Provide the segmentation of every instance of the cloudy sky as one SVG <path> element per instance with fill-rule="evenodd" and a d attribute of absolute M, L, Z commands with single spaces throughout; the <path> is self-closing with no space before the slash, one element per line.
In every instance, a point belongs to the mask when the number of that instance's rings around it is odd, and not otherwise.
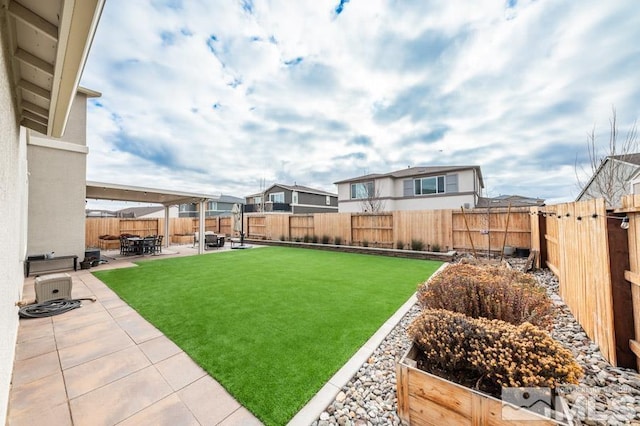
<path fill-rule="evenodd" d="M 103 93 L 88 106 L 88 180 L 185 191 L 246 196 L 276 182 L 303 185 L 336 192 L 334 182 L 368 173 L 384 173 L 410 166 L 453 165 L 480 165 L 485 181 L 485 195 L 518 194 L 557 202 L 570 200 L 578 194 L 575 162 L 587 162 L 586 136 L 594 127 L 600 142 L 607 143 L 612 106 L 616 108 L 621 134 L 640 116 L 640 6 L 636 0 L 438 1 L 416 0 L 215 0 L 108 0 L 105 6 L 80 85 Z"/>

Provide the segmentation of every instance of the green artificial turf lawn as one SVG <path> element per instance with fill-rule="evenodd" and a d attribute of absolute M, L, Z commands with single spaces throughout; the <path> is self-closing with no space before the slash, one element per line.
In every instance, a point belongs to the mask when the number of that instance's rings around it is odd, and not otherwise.
<path fill-rule="evenodd" d="M 266 247 L 185 257 L 139 262 L 138 267 L 96 272 L 94 274 L 116 292 L 130 305 L 180 347 L 216 379 L 241 403 L 265 423 L 271 425 L 285 424 L 410 296 L 439 266 L 439 262 L 292 248 Z"/>

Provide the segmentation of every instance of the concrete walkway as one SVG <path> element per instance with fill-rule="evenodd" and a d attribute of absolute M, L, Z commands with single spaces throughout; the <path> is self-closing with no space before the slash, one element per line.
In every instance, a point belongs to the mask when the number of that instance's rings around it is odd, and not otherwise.
<path fill-rule="evenodd" d="M 50 425 L 261 425 L 260 421 L 234 399 L 184 352 L 132 309 L 87 269 L 69 273 L 73 279 L 72 298 L 96 297 L 96 302 L 84 301 L 82 307 L 58 316 L 20 321 L 9 406 L 7 425 L 31 425 L 45 422 Z M 290 425 L 307 425 L 316 419 L 406 312 L 416 301 L 412 298 L 385 324 L 291 421 Z M 117 259 L 111 261 L 90 271 L 132 266 L 131 259 Z M 35 300 L 34 277 L 25 279 L 23 300 Z M 189 246 L 180 246 L 177 251 L 165 250 L 167 256 L 194 255 L 194 250 Z"/>

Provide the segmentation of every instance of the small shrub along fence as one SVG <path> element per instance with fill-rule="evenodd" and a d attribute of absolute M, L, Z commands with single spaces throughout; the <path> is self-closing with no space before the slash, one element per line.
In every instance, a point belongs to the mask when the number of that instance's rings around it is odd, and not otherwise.
<path fill-rule="evenodd" d="M 394 249 L 358 246 L 352 246 L 341 244 L 324 244 L 316 242 L 306 241 L 297 242 L 293 241 L 265 240 L 258 240 L 247 238 L 245 242 L 263 245 L 294 247 L 332 251 L 338 251 L 348 253 L 371 254 L 393 257 L 397 257 L 413 259 L 435 260 L 445 262 L 451 262 L 456 251 L 444 252 L 435 252 Z"/>

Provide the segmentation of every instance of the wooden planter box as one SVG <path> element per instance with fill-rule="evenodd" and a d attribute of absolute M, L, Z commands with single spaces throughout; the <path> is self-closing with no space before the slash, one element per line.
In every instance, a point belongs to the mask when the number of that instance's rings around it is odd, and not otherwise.
<path fill-rule="evenodd" d="M 171 242 L 174 244 L 182 245 L 189 244 L 193 244 L 194 240 L 194 236 L 192 235 L 179 235 L 181 236 L 176 235 L 172 235 L 171 238 Z"/>
<path fill-rule="evenodd" d="M 416 355 L 420 352 L 414 344 L 396 365 L 397 409 L 398 415 L 404 424 L 413 425 L 498 425 L 513 426 L 572 425 L 570 420 L 561 421 L 540 416 L 532 412 L 506 406 L 509 419 L 503 419 L 503 402 L 489 395 L 466 387 L 431 374 L 416 368 Z M 567 406 L 563 405 L 564 419 L 569 419 Z"/>
<path fill-rule="evenodd" d="M 120 248 L 120 240 L 107 240 L 99 239 L 99 243 L 98 245 L 101 250 L 116 250 Z"/>

